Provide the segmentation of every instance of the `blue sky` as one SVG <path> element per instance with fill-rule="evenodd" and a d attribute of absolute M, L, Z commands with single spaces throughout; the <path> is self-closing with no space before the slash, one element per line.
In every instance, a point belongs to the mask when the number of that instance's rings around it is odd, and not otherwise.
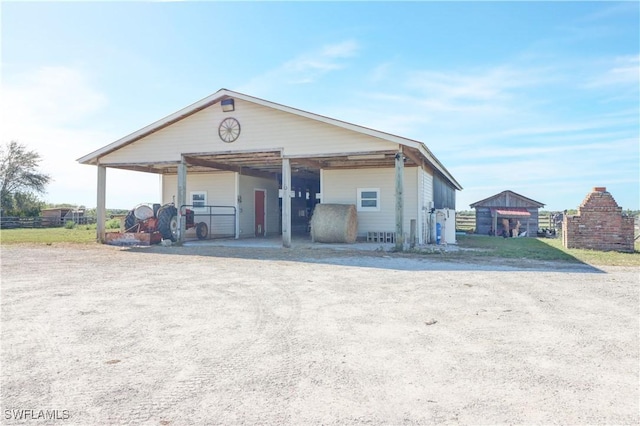
<path fill-rule="evenodd" d="M 2 2 L 2 141 L 17 140 L 43 154 L 43 167 L 54 179 L 44 198 L 50 202 L 67 202 L 95 206 L 96 168 L 77 164 L 74 160 L 217 91 L 226 88 L 301 109 L 423 141 L 464 187 L 457 197 L 457 210 L 469 209 L 469 204 L 508 189 L 546 204 L 548 210 L 576 209 L 593 186 L 606 186 L 623 209 L 640 209 L 640 123 L 639 62 L 640 14 L 638 2 L 371 2 L 263 3 L 182 2 L 96 3 L 52 2 L 48 3 Z M 156 175 L 108 170 L 107 208 L 129 208 L 142 201 L 159 201 L 159 179 Z"/>

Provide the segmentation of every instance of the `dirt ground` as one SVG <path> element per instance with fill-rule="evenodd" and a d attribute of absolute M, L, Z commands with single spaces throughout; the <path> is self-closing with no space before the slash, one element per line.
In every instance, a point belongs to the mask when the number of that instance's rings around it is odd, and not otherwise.
<path fill-rule="evenodd" d="M 557 264 L 446 263 L 437 257 L 403 256 L 377 252 L 206 247 L 162 247 L 123 249 L 103 246 L 5 246 L 1 251 L 2 424 L 149 424 L 153 425 L 216 424 L 312 425 L 355 424 L 639 424 L 639 269 Z"/>

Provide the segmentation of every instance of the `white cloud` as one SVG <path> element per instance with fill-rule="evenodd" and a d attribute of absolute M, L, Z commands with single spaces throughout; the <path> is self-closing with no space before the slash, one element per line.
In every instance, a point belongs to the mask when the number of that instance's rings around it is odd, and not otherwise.
<path fill-rule="evenodd" d="M 445 71 L 432 69 L 397 72 L 392 76 L 377 71 L 374 91 L 360 91 L 360 102 L 349 107 L 335 107 L 336 116 L 370 127 L 423 141 L 447 167 L 465 189 L 458 194 L 459 208 L 466 209 L 468 204 L 508 188 L 549 204 L 550 208 L 569 208 L 578 203 L 592 186 L 615 184 L 624 189 L 637 182 L 639 154 L 638 143 L 638 108 L 626 102 L 614 102 L 586 107 L 589 103 L 620 91 L 624 84 L 638 84 L 637 56 L 605 61 L 601 58 L 575 63 L 552 61 L 553 65 L 515 62 L 472 70 Z M 600 82 L 599 93 L 584 87 L 584 81 Z M 631 208 L 637 196 L 630 194 L 623 200 Z M 609 72 L 603 73 L 602 63 L 610 63 Z M 580 78 L 575 78 L 576 71 L 581 71 Z"/>
<path fill-rule="evenodd" d="M 637 16 L 638 12 L 638 6 L 636 2 L 611 2 L 607 6 L 589 14 L 578 18 L 576 21 L 584 25 L 586 23 L 599 23 L 603 21 L 608 22 L 612 17 L 623 16 Z M 604 2 L 600 4 L 605 4 Z"/>
<path fill-rule="evenodd" d="M 511 66 L 498 66 L 487 69 L 463 73 L 459 72 L 445 72 L 429 70 L 416 72 L 409 75 L 408 82 L 408 87 L 419 91 L 424 96 L 441 100 L 484 101 L 494 102 L 512 98 L 512 90 L 529 87 L 539 84 L 549 77 L 543 78 L 544 70 L 528 69 L 521 69 Z"/>
<path fill-rule="evenodd" d="M 17 82 L 9 86 L 3 85 L 3 134 L 12 137 L 15 132 L 24 130 L 22 123 L 37 121 L 41 124 L 71 124 L 76 123 L 102 108 L 106 105 L 107 101 L 105 96 L 91 88 L 84 73 L 76 69 L 65 67 L 44 67 L 25 74 Z"/>
<path fill-rule="evenodd" d="M 325 45 L 320 51 L 320 55 L 325 58 L 345 58 L 352 57 L 356 55 L 359 48 L 358 43 L 354 40 L 347 40 L 340 43 L 333 44 L 329 45 Z"/>
<path fill-rule="evenodd" d="M 108 104 L 107 96 L 95 88 L 87 73 L 79 68 L 56 66 L 41 68 L 23 73 L 19 78 L 9 81 L 5 78 L 2 87 L 2 144 L 14 139 L 40 154 L 42 158 L 41 170 L 51 175 L 52 179 L 43 198 L 48 202 L 81 204 L 90 207 L 96 206 L 96 167 L 77 164 L 76 159 L 122 136 L 109 134 L 93 124 L 88 125 Z M 110 170 L 107 190 L 107 207 L 126 208 L 139 202 L 157 199 L 157 176 L 130 172 L 126 173 Z M 131 185 L 131 181 L 137 181 L 137 185 Z"/>
<path fill-rule="evenodd" d="M 314 83 L 329 73 L 346 68 L 349 64 L 346 60 L 356 55 L 359 49 L 358 43 L 353 40 L 347 40 L 339 43 L 326 45 L 319 48 L 301 54 L 287 61 L 278 67 L 252 79 L 249 83 L 239 88 L 239 91 L 264 96 L 284 85 L 293 85 Z"/>
<path fill-rule="evenodd" d="M 373 69 L 370 73 L 368 77 L 369 82 L 373 83 L 377 83 L 382 81 L 388 77 L 392 64 L 387 62 L 380 64 Z"/>
<path fill-rule="evenodd" d="M 358 49 L 358 45 L 354 40 L 349 40 L 340 43 L 324 46 L 320 49 L 303 54 L 287 62 L 276 72 L 283 74 L 289 83 L 308 83 L 316 80 L 329 72 L 341 69 L 346 66 L 342 59 L 350 58 L 356 54 Z"/>
<path fill-rule="evenodd" d="M 601 74 L 593 76 L 586 83 L 586 88 L 601 88 L 611 86 L 617 86 L 621 85 L 626 86 L 633 92 L 637 92 L 640 85 L 640 55 L 628 55 L 614 58 L 607 69 Z"/>

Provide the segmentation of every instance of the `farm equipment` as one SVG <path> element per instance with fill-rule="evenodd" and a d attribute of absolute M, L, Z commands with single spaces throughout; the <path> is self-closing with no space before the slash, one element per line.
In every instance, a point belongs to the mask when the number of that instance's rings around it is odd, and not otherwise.
<path fill-rule="evenodd" d="M 174 242 L 177 241 L 178 230 L 179 226 L 177 213 L 177 209 L 172 202 L 164 205 L 154 204 L 152 206 L 145 204 L 140 204 L 128 212 L 125 219 L 125 232 L 135 232 L 152 234 L 157 232 L 161 235 L 163 239 L 168 239 Z M 193 210 L 186 209 L 185 217 L 186 219 L 186 229 L 190 229 L 195 228 L 197 238 L 201 240 L 208 238 L 209 232 L 207 224 L 203 222 L 195 223 L 195 215 Z"/>

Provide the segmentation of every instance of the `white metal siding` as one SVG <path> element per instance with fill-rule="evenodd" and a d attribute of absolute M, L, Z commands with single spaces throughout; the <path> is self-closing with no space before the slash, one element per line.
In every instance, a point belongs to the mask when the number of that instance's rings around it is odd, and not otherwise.
<path fill-rule="evenodd" d="M 322 177 L 322 202 L 329 204 L 357 204 L 357 188 L 380 188 L 380 212 L 358 212 L 358 236 L 365 237 L 367 232 L 381 231 L 386 232 L 395 232 L 395 168 L 375 168 L 373 169 L 336 170 L 323 170 Z M 416 219 L 418 201 L 417 182 L 417 167 L 404 167 L 404 218 L 403 225 L 406 235 L 410 233 L 410 219 Z"/>
<path fill-rule="evenodd" d="M 249 102 L 236 99 L 236 108 L 234 112 L 223 113 L 219 104 L 213 105 L 101 158 L 101 163 L 106 165 L 115 163 L 179 161 L 182 153 L 201 153 L 227 151 L 272 150 L 284 150 L 285 155 L 297 156 L 302 155 L 357 152 L 397 149 L 397 144 L 314 120 L 270 108 Z M 223 143 L 218 136 L 218 125 L 226 117 L 234 117 L 240 122 L 241 130 L 239 138 L 234 143 Z"/>
<path fill-rule="evenodd" d="M 216 173 L 198 174 L 187 174 L 187 204 L 191 203 L 189 196 L 190 192 L 195 191 L 207 191 L 207 205 L 230 206 L 236 206 L 235 172 L 214 172 Z M 173 202 L 177 193 L 177 175 L 163 175 L 163 203 Z"/>
<path fill-rule="evenodd" d="M 280 229 L 280 215 L 278 193 L 279 185 L 277 180 L 273 180 L 241 175 L 239 177 L 239 194 L 242 200 L 238 205 L 240 237 L 254 237 L 255 217 L 255 196 L 254 191 L 259 188 L 267 191 L 267 202 L 265 206 L 266 214 L 266 231 L 268 235 L 278 234 Z"/>

